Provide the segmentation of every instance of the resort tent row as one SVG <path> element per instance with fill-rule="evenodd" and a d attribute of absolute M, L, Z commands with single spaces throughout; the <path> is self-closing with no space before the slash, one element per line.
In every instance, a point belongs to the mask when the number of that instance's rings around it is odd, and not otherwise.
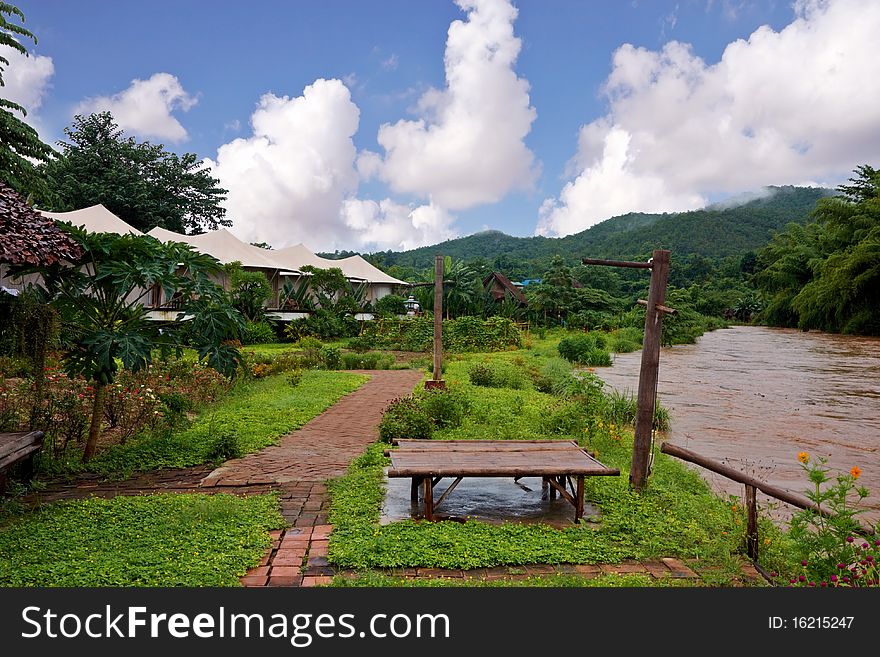
<path fill-rule="evenodd" d="M 244 269 L 262 271 L 267 277 L 275 293 L 270 305 L 280 319 L 291 319 L 280 305 L 280 292 L 286 280 L 296 285 L 302 276 L 307 275 L 300 269 L 307 265 L 325 269 L 335 267 L 341 269 L 346 278 L 355 283 L 364 283 L 368 285 L 367 300 L 374 301 L 393 292 L 395 286 L 406 286 L 406 282 L 388 275 L 357 255 L 337 260 L 322 258 L 301 244 L 276 250 L 259 248 L 241 240 L 226 228 L 195 235 L 186 235 L 156 227 L 146 234 L 165 242 L 172 241 L 188 244 L 198 251 L 212 256 L 224 264 L 239 261 Z M 81 227 L 90 232 L 109 232 L 120 234 L 143 235 L 101 204 L 75 211 L 62 213 L 41 211 L 45 217 Z M 155 307 L 166 305 L 168 300 L 157 298 L 152 301 Z"/>

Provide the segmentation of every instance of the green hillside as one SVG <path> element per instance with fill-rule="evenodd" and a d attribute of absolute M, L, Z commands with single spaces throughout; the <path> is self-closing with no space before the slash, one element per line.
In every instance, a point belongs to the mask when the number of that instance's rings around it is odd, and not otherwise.
<path fill-rule="evenodd" d="M 511 271 L 516 276 L 540 275 L 553 255 L 560 255 L 570 262 L 578 262 L 582 257 L 627 258 L 640 258 L 657 248 L 671 249 L 674 257 L 697 256 L 717 260 L 730 256 L 738 256 L 766 245 L 774 232 L 783 228 L 790 222 L 805 223 L 819 198 L 833 194 L 833 189 L 784 186 L 767 188 L 768 194 L 733 207 L 726 207 L 730 203 L 713 205 L 697 211 L 657 214 L 632 213 L 611 218 L 579 233 L 561 238 L 531 237 L 513 237 L 498 231 L 487 231 L 435 245 L 402 252 L 385 251 L 374 254 L 383 267 L 397 267 L 421 269 L 431 266 L 435 254 L 440 253 L 462 260 L 485 259 L 492 268 Z"/>

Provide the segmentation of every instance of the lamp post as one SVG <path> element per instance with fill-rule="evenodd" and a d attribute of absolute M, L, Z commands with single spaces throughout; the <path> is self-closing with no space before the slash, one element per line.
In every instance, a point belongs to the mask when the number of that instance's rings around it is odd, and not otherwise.
<path fill-rule="evenodd" d="M 418 313 L 420 309 L 420 305 L 411 292 L 411 294 L 408 297 L 404 302 L 405 307 L 407 316 L 414 316 Z"/>

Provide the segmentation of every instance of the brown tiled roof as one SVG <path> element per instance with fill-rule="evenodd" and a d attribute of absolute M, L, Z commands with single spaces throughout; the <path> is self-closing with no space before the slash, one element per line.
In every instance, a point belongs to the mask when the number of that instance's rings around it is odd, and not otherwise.
<path fill-rule="evenodd" d="M 526 298 L 522 291 L 518 288 L 505 276 L 499 272 L 493 272 L 483 280 L 483 287 L 485 288 L 491 283 L 491 291 L 495 300 L 503 300 L 507 293 L 511 294 L 516 301 L 523 305 L 528 305 Z"/>
<path fill-rule="evenodd" d="M 43 216 L 35 210 L 14 190 L 0 180 L 0 263 L 19 265 L 50 265 L 62 260 L 73 262 L 78 260 L 82 255 L 82 248 L 65 233 L 51 220 Z"/>

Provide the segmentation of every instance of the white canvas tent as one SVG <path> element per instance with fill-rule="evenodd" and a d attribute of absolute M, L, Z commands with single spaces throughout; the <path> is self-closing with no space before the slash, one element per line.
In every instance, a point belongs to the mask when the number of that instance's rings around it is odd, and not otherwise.
<path fill-rule="evenodd" d="M 81 227 L 90 232 L 106 232 L 118 234 L 128 234 L 140 235 L 144 234 L 128 224 L 102 205 L 100 204 L 69 212 L 56 212 L 40 211 L 42 215 L 57 221 L 69 223 L 74 226 Z"/>
<path fill-rule="evenodd" d="M 262 249 L 241 240 L 226 228 L 195 235 L 186 235 L 156 227 L 146 234 L 165 242 L 172 241 L 188 244 L 198 251 L 212 256 L 225 265 L 238 260 L 244 268 L 261 270 L 265 273 L 275 292 L 274 306 L 279 303 L 278 295 L 284 278 L 294 281 L 305 274 L 300 269 L 307 265 L 323 269 L 338 267 L 348 279 L 355 283 L 364 282 L 368 284 L 368 299 L 374 301 L 392 292 L 395 286 L 408 284 L 383 272 L 358 255 L 336 260 L 320 257 L 301 243 L 296 245 L 276 250 Z M 70 212 L 40 212 L 46 217 L 84 228 L 90 232 L 143 235 L 140 231 L 131 226 L 102 205 L 97 205 Z M 161 295 L 153 301 L 157 305 L 162 305 Z M 217 282 L 225 285 L 226 280 Z"/>

